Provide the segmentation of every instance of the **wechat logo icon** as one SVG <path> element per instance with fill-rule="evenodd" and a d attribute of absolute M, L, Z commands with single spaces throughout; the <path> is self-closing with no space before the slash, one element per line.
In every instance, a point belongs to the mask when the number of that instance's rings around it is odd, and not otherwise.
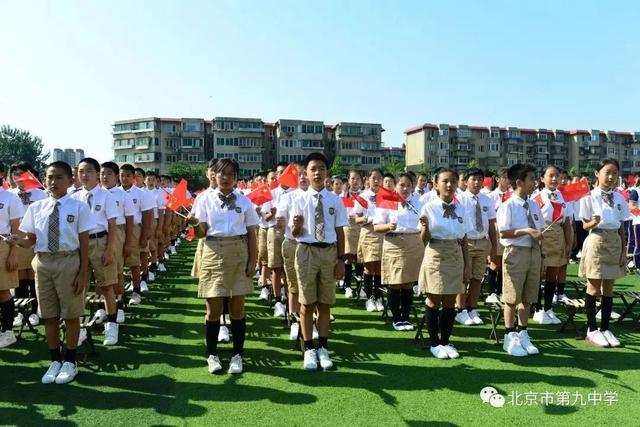
<path fill-rule="evenodd" d="M 494 387 L 488 386 L 483 388 L 480 392 L 480 397 L 483 403 L 489 403 L 492 407 L 497 408 L 502 408 L 505 404 L 505 397 L 498 393 L 498 392 Z"/>

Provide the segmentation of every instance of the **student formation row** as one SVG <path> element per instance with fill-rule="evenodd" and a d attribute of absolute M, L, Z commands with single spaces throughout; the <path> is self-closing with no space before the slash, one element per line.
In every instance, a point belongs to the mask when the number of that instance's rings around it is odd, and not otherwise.
<path fill-rule="evenodd" d="M 187 216 L 164 209 L 162 191 L 148 182 L 149 191 L 138 192 L 134 169 L 126 164 L 119 169 L 122 188 L 116 187 L 117 166 L 84 159 L 77 171 L 84 188 L 67 197 L 72 178 L 67 164 L 53 163 L 46 171 L 48 198 L 29 206 L 20 224 L 8 219 L 6 252 L 35 245 L 36 291 L 45 325 L 58 328 L 58 318 L 64 319 L 73 335 L 67 338 L 65 357 L 61 359 L 60 340 L 48 339 L 52 362 L 42 382 L 68 382 L 76 375 L 74 329 L 90 269 L 105 300 L 105 343 L 117 328 L 117 296 L 124 294 L 123 283 L 106 285 L 99 271 L 112 263 L 129 266 L 133 280 L 132 304 L 137 302 L 145 284 L 139 273 L 146 270 L 153 216 L 156 220 L 156 253 L 159 270 L 165 250 L 186 224 L 199 240 L 192 273 L 198 280 L 198 296 L 206 301 L 205 338 L 209 373 L 223 370 L 217 347 L 219 340 L 229 340 L 229 329 L 219 321 L 224 313 L 229 313 L 233 348 L 228 373 L 240 373 L 246 332 L 245 297 L 253 291 L 252 280 L 258 269 L 262 300 L 274 296 L 274 316 L 291 316 L 291 339 L 304 339 L 303 369 L 330 369 L 333 365 L 328 348 L 332 306 L 336 300 L 336 279 L 341 282 L 347 296 L 352 296 L 353 276 L 362 276 L 367 311 L 381 310 L 383 287 L 393 316 L 393 328 L 399 332 L 415 328 L 408 316 L 416 291 L 425 295 L 431 354 L 440 359 L 460 357 L 450 339 L 455 321 L 467 325 L 484 323 L 476 310 L 485 269 L 492 293 L 487 300 L 504 304 L 504 350 L 515 357 L 539 353 L 526 330 L 532 303 L 538 306 L 533 319 L 543 324 L 558 323 L 551 304 L 564 298 L 566 267 L 575 245 L 581 248 L 580 275 L 587 279 L 586 313 L 588 326 L 587 341 L 596 347 L 615 347 L 621 344 L 610 330 L 613 281 L 624 274 L 626 255 L 624 223 L 632 218 L 625 198 L 616 190 L 619 168 L 616 160 L 603 160 L 595 170 L 596 187 L 566 201 L 561 190 L 568 180 L 565 171 L 549 165 L 538 178 L 532 166 L 520 164 L 501 170 L 489 189 L 482 170 L 472 168 L 460 174 L 450 169 L 440 169 L 431 177 L 406 173 L 388 177 L 376 168 L 364 176 L 352 171 L 345 181 L 328 178 L 329 163 L 322 153 L 312 153 L 299 165 L 279 164 L 258 189 L 239 189 L 239 165 L 232 159 L 211 160 L 206 167 L 210 187 L 198 194 Z M 112 236 L 108 211 L 87 196 L 99 189 L 112 194 L 129 194 L 130 203 L 138 206 L 139 220 L 127 221 L 126 195 L 118 205 L 126 222 L 114 221 L 114 230 L 133 227 L 120 238 Z M 156 193 L 156 207 L 142 206 L 144 193 Z M 596 299 L 601 298 L 601 324 L 596 323 Z M 59 280 L 61 260 L 68 263 L 64 280 Z M 112 174 L 113 183 L 106 177 L 99 188 L 97 178 Z M 578 228 L 589 235 L 580 243 Z M 540 292 L 541 275 L 545 276 L 544 294 Z M 139 244 L 134 250 L 130 235 Z M 103 215 L 107 226 L 98 225 Z"/>

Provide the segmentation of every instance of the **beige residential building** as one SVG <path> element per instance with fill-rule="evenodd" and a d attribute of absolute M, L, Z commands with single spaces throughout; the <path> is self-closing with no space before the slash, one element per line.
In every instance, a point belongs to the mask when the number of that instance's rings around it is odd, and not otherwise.
<path fill-rule="evenodd" d="M 346 167 L 366 172 L 376 167 L 381 167 L 382 163 L 382 133 L 384 130 L 381 124 L 341 122 L 335 126 L 335 157 L 340 159 L 341 163 Z"/>
<path fill-rule="evenodd" d="M 323 121 L 310 121 L 302 120 L 282 119 L 275 123 L 276 139 L 276 154 L 275 163 L 284 161 L 289 163 L 302 161 L 309 153 L 316 151 L 325 152 L 325 127 Z"/>
<path fill-rule="evenodd" d="M 244 177 L 254 175 L 263 170 L 264 160 L 264 154 L 266 150 L 265 131 L 265 125 L 261 119 L 253 118 L 243 118 L 215 117 L 213 121 L 213 130 L 214 146 L 212 157 L 219 158 L 232 158 L 238 161 L 241 167 L 240 175 Z"/>

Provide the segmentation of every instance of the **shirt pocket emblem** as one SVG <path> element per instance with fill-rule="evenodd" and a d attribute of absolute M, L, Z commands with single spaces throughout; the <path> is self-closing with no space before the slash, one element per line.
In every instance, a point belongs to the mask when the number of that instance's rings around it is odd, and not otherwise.
<path fill-rule="evenodd" d="M 488 208 L 487 206 L 483 206 L 482 208 L 483 212 L 488 212 Z"/>
<path fill-rule="evenodd" d="M 464 223 L 463 222 L 463 218 L 462 217 L 458 217 L 457 219 L 460 224 Z"/>
<path fill-rule="evenodd" d="M 95 210 L 97 212 L 99 212 L 101 209 L 102 208 L 101 205 L 96 205 Z"/>
<path fill-rule="evenodd" d="M 134 204 L 137 204 L 137 200 L 138 199 L 134 198 L 132 200 Z"/>
<path fill-rule="evenodd" d="M 0 203 L 0 209 L 3 209 L 4 208 L 4 204 L 2 203 Z"/>
<path fill-rule="evenodd" d="M 619 204 L 617 204 L 617 208 L 620 212 L 621 210 L 621 205 Z"/>
<path fill-rule="evenodd" d="M 70 223 L 74 223 L 75 219 L 75 216 L 73 215 L 68 215 L 67 218 L 67 222 Z"/>
<path fill-rule="evenodd" d="M 330 215 L 334 215 L 335 214 L 335 210 L 332 206 L 330 209 L 329 207 L 329 213 Z"/>
<path fill-rule="evenodd" d="M 241 207 L 236 207 L 235 210 L 236 213 L 240 214 L 242 211 Z"/>
<path fill-rule="evenodd" d="M 537 220 L 538 222 L 539 218 L 537 214 L 535 214 L 533 215 L 533 216 L 536 222 Z"/>

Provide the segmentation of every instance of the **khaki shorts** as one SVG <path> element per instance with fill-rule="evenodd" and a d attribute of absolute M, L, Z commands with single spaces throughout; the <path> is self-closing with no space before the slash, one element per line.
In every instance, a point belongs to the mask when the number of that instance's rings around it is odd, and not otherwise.
<path fill-rule="evenodd" d="M 462 249 L 457 240 L 436 240 L 432 239 L 428 243 L 425 250 L 420 272 L 420 284 L 422 292 L 437 295 L 450 295 L 464 293 L 466 288 L 463 283 L 464 263 Z"/>
<path fill-rule="evenodd" d="M 288 292 L 294 294 L 298 294 L 298 283 L 297 274 L 295 268 L 295 255 L 297 247 L 297 241 L 293 240 L 285 239 L 282 244 L 282 256 L 284 263 L 284 268 L 288 286 Z"/>
<path fill-rule="evenodd" d="M 601 230 L 597 229 L 590 232 L 583 243 L 582 254 L 579 267 L 579 276 L 589 279 L 614 280 L 625 275 L 624 267 L 619 266 L 621 251 L 621 240 L 617 230 Z"/>
<path fill-rule="evenodd" d="M 501 299 L 503 303 L 511 304 L 528 303 L 533 303 L 537 301 L 540 283 L 541 263 L 541 252 L 539 244 L 536 244 L 532 247 L 525 247 L 509 246 L 505 248 L 502 261 L 503 281 L 503 293 Z"/>
<path fill-rule="evenodd" d="M 384 236 L 380 233 L 378 233 L 373 230 L 373 225 L 369 225 L 361 227 L 361 233 L 359 239 L 359 255 L 362 255 L 361 260 L 363 263 L 378 262 L 382 260 L 382 247 Z"/>
<path fill-rule="evenodd" d="M 471 279 L 482 281 L 487 265 L 487 258 L 490 254 L 491 250 L 491 243 L 487 238 L 474 240 L 468 238 L 468 253 L 469 261 L 471 264 Z"/>
<path fill-rule="evenodd" d="M 117 225 L 116 229 L 115 248 L 114 259 L 118 273 L 122 272 L 124 268 L 124 246 L 126 235 L 125 225 Z"/>
<path fill-rule="evenodd" d="M 7 271 L 7 267 L 6 262 L 9 255 L 10 249 L 9 245 L 4 242 L 0 242 L 0 290 L 7 290 L 16 288 L 19 284 L 19 280 L 18 269 L 11 272 Z"/>
<path fill-rule="evenodd" d="M 84 294 L 74 295 L 73 286 L 80 267 L 80 258 L 78 252 L 60 252 L 55 254 L 40 253 L 35 256 L 32 262 L 32 267 L 35 273 L 36 296 L 39 303 L 39 316 L 45 319 L 53 318 L 72 319 L 78 318 L 84 314 Z"/>
<path fill-rule="evenodd" d="M 336 298 L 336 286 L 334 270 L 337 260 L 337 249 L 335 245 L 323 248 L 298 243 L 295 258 L 295 268 L 298 278 L 299 300 L 301 304 L 308 305 L 316 303 L 316 302 L 329 305 L 335 304 Z"/>
<path fill-rule="evenodd" d="M 382 283 L 386 285 L 408 284 L 416 282 L 419 276 L 421 263 L 424 255 L 425 248 L 419 233 L 412 234 L 385 234 L 382 253 Z"/>
<path fill-rule="evenodd" d="M 107 236 L 95 239 L 89 239 L 89 266 L 93 271 L 95 283 L 96 287 L 110 286 L 118 283 L 118 270 L 114 254 L 114 260 L 109 266 L 103 266 L 102 259 L 107 247 Z"/>
<path fill-rule="evenodd" d="M 205 240 L 202 249 L 202 255 L 200 259 L 199 276 L 198 297 L 203 298 L 229 297 L 245 295 L 253 291 L 252 280 L 253 274 L 248 278 L 246 273 L 248 258 L 247 236 L 237 236 L 233 237 Z"/>
<path fill-rule="evenodd" d="M 282 257 L 282 245 L 284 238 L 283 231 L 274 227 L 270 227 L 267 232 L 267 266 L 272 269 L 278 268 L 282 268 L 284 264 Z"/>
<path fill-rule="evenodd" d="M 125 259 L 124 264 L 127 267 L 139 267 L 141 263 L 140 250 L 139 244 L 141 231 L 141 224 L 134 224 L 133 228 L 132 243 L 132 247 L 131 254 Z"/>
<path fill-rule="evenodd" d="M 25 248 L 18 246 L 16 246 L 18 262 L 18 270 L 32 270 L 32 261 L 35 255 L 33 247 L 29 248 Z"/>
<path fill-rule="evenodd" d="M 259 227 L 258 230 L 258 266 L 266 266 L 268 262 L 267 237 L 268 232 L 267 229 Z"/>
<path fill-rule="evenodd" d="M 158 243 L 156 237 L 156 232 L 158 223 L 157 219 L 153 219 L 150 226 L 151 231 L 150 233 L 151 237 L 148 242 L 148 246 L 149 252 L 154 253 L 157 251 Z"/>
<path fill-rule="evenodd" d="M 544 267 L 561 267 L 567 264 L 568 260 L 565 256 L 565 249 L 566 247 L 564 235 L 563 225 L 556 223 L 547 228 L 543 235 L 542 244 L 542 250 Z"/>

